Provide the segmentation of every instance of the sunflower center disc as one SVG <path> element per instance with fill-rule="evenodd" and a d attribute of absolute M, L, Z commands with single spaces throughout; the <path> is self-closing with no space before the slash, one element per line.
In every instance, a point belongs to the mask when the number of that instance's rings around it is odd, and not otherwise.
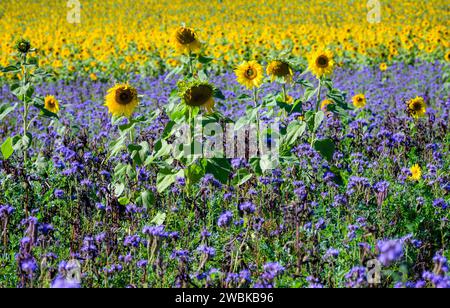
<path fill-rule="evenodd" d="M 122 105 L 126 105 L 130 103 L 131 102 L 133 98 L 132 94 L 130 90 L 122 90 L 121 92 L 120 90 L 117 96 L 116 94 L 117 102 Z"/>
<path fill-rule="evenodd" d="M 328 65 L 329 60 L 328 59 L 326 56 L 320 56 L 317 60 L 317 62 L 318 66 L 322 68 L 326 68 Z"/>

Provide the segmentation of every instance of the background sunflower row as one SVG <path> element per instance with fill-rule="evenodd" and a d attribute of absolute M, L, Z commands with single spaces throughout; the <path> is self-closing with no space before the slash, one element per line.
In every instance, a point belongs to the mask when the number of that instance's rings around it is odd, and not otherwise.
<path fill-rule="evenodd" d="M 26 1 L 3 0 L 0 4 L 0 65 L 7 66 L 14 50 L 14 42 L 21 37 L 28 38 L 39 51 L 39 66 L 50 67 L 59 74 L 83 71 L 95 79 L 112 71 L 137 71 L 141 73 L 156 74 L 178 65 L 178 57 L 171 44 L 171 37 L 175 29 L 183 23 L 195 29 L 203 43 L 203 53 L 214 58 L 218 67 L 233 67 L 242 60 L 255 59 L 263 61 L 282 53 L 299 58 L 317 47 L 328 47 L 338 56 L 340 64 L 353 63 L 375 64 L 388 63 L 396 60 L 411 61 L 417 58 L 429 60 L 449 60 L 450 56 L 448 2 L 444 0 L 418 1 L 379 1 L 380 23 L 371 23 L 371 12 L 376 11 L 376 1 L 327 0 L 323 1 L 235 0 L 195 1 L 179 0 L 126 0 L 104 1 L 81 0 L 80 23 L 71 23 L 67 18 L 77 1 L 36 0 L 32 2 Z"/>

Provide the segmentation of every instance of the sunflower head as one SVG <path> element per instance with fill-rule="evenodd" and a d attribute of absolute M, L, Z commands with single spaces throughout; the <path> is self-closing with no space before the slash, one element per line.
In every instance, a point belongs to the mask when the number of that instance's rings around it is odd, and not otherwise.
<path fill-rule="evenodd" d="M 426 115 L 427 107 L 425 102 L 423 98 L 421 97 L 417 97 L 413 99 L 412 99 L 407 102 L 407 111 L 409 115 L 415 119 L 418 119 L 425 116 Z"/>
<path fill-rule="evenodd" d="M 250 89 L 255 87 L 258 88 L 262 85 L 263 77 L 263 69 L 261 65 L 255 61 L 250 61 L 248 62 L 244 62 L 239 65 L 235 71 L 236 77 L 237 75 L 237 80 L 240 84 L 245 86 Z"/>
<path fill-rule="evenodd" d="M 44 108 L 49 111 L 55 114 L 59 112 L 59 103 L 57 99 L 53 96 L 49 95 L 50 96 L 46 96 L 44 100 Z"/>
<path fill-rule="evenodd" d="M 328 106 L 333 104 L 333 101 L 328 99 L 324 99 L 326 100 L 323 100 L 321 104 L 321 108 L 323 111 L 327 111 Z"/>
<path fill-rule="evenodd" d="M 411 177 L 410 175 L 409 180 L 414 181 L 419 181 L 422 177 L 422 172 L 421 168 L 417 163 L 410 168 Z"/>
<path fill-rule="evenodd" d="M 113 116 L 124 116 L 131 117 L 135 109 L 139 103 L 137 90 L 133 87 L 126 84 L 119 84 L 109 90 L 105 98 L 105 105 Z"/>
<path fill-rule="evenodd" d="M 366 98 L 364 94 L 356 94 L 352 99 L 353 105 L 357 108 L 363 108 L 365 107 L 367 102 L 366 103 Z"/>
<path fill-rule="evenodd" d="M 292 82 L 293 72 L 290 66 L 287 62 L 280 60 L 275 60 L 270 62 L 267 68 L 267 73 L 271 78 L 272 76 L 272 81 L 276 79 L 280 79 L 288 83 Z"/>
<path fill-rule="evenodd" d="M 314 75 L 318 78 L 329 75 L 333 72 L 333 69 L 335 64 L 333 55 L 331 51 L 327 50 L 320 50 L 315 52 L 310 56 L 309 61 L 309 68 Z"/>
<path fill-rule="evenodd" d="M 18 52 L 25 54 L 29 52 L 31 49 L 31 45 L 29 41 L 22 38 L 17 41 L 15 46 Z"/>
<path fill-rule="evenodd" d="M 210 84 L 206 82 L 195 81 L 187 83 L 183 82 L 179 83 L 179 94 L 181 98 L 186 105 L 190 107 L 200 107 L 204 109 L 209 113 L 213 113 L 215 104 L 213 96 L 215 88 Z"/>
<path fill-rule="evenodd" d="M 186 53 L 194 52 L 200 49 L 201 48 L 201 44 L 197 37 L 197 36 L 194 30 L 190 28 L 184 27 L 180 27 L 174 32 L 173 37 L 173 43 L 175 47 L 176 50 L 180 52 L 188 52 Z"/>
<path fill-rule="evenodd" d="M 384 63 L 381 63 L 379 67 L 380 71 L 384 72 L 388 69 L 388 65 L 387 64 L 383 62 Z"/>
<path fill-rule="evenodd" d="M 450 62 L 450 51 L 448 51 L 445 55 L 445 61 Z"/>

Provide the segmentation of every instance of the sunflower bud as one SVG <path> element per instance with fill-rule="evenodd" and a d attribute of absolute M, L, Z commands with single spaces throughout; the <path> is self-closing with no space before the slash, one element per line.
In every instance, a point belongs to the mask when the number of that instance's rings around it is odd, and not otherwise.
<path fill-rule="evenodd" d="M 31 48 L 31 45 L 29 41 L 24 39 L 21 39 L 16 42 L 16 46 L 15 46 L 18 52 L 25 54 L 29 52 Z"/>

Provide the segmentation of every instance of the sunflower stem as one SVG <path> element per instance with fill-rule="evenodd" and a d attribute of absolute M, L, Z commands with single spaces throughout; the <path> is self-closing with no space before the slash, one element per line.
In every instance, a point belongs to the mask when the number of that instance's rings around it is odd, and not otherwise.
<path fill-rule="evenodd" d="M 284 82 L 282 85 L 283 97 L 284 103 L 288 104 L 288 98 L 287 94 L 286 85 Z M 284 114 L 286 118 L 288 117 L 288 113 L 287 110 L 284 110 Z"/>
<path fill-rule="evenodd" d="M 194 76 L 194 72 L 192 60 L 192 52 L 189 48 L 188 58 L 189 57 L 188 65 L 189 67 L 189 72 L 191 76 L 189 77 L 193 77 Z"/>
<path fill-rule="evenodd" d="M 28 116 L 28 105 L 26 101 L 26 92 L 24 91 L 22 98 L 24 111 L 23 116 L 23 138 L 27 137 L 28 128 L 28 124 L 27 120 Z M 26 85 L 27 72 L 26 65 L 27 55 L 25 52 L 22 56 L 22 63 L 21 63 L 23 75 L 22 78 L 22 90 L 25 89 Z M 24 167 L 26 167 L 28 158 L 27 151 L 27 149 L 24 149 L 23 155 L 24 161 Z"/>
<path fill-rule="evenodd" d="M 256 114 L 257 130 L 257 142 L 258 154 L 260 151 L 260 123 L 259 110 Z M 255 108 L 258 108 L 258 90 L 255 86 L 254 91 L 254 102 Z"/>
<path fill-rule="evenodd" d="M 319 79 L 319 83 L 317 96 L 317 100 L 315 108 L 315 114 L 317 114 L 319 110 L 321 101 L 322 82 L 322 79 Z M 311 146 L 313 147 L 316 137 L 316 132 L 314 131 L 313 130 L 312 135 Z"/>

